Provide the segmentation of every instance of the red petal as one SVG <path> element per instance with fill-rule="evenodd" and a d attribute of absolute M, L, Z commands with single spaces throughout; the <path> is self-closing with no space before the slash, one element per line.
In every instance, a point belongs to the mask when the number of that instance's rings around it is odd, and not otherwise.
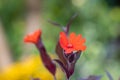
<path fill-rule="evenodd" d="M 80 46 L 75 46 L 75 48 L 78 52 L 79 50 L 83 51 L 87 48 L 86 47 L 85 45 L 78 45 Z"/>
<path fill-rule="evenodd" d="M 73 31 L 70 35 L 69 39 L 69 43 L 71 43 L 73 45 L 75 42 L 76 35 Z"/>
<path fill-rule="evenodd" d="M 37 30 L 33 35 L 37 37 L 39 37 L 41 34 L 41 30 Z"/>
<path fill-rule="evenodd" d="M 68 40 L 64 32 L 61 32 L 60 35 L 60 41 L 59 39 L 60 44 L 63 49 L 66 49 L 68 42 Z"/>
<path fill-rule="evenodd" d="M 79 41 L 82 37 L 82 35 L 80 34 L 76 37 L 76 41 Z"/>
<path fill-rule="evenodd" d="M 87 41 L 85 40 L 87 39 L 83 38 L 75 45 L 81 45 Z"/>
<path fill-rule="evenodd" d="M 38 30 L 36 31 L 32 34 L 27 35 L 24 39 L 24 42 L 31 42 L 36 44 L 38 41 L 41 35 L 41 30 Z"/>
<path fill-rule="evenodd" d="M 79 35 L 75 37 L 74 43 L 73 46 L 79 45 L 78 44 L 80 41 L 82 37 L 82 35 L 80 33 Z"/>
<path fill-rule="evenodd" d="M 82 51 L 86 50 L 86 46 L 82 46 L 81 49 Z"/>

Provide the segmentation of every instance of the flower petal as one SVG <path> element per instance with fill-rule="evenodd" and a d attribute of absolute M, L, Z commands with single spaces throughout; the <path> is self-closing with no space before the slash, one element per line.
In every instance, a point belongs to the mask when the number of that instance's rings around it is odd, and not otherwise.
<path fill-rule="evenodd" d="M 82 46 L 81 49 L 82 51 L 86 50 L 86 46 Z"/>
<path fill-rule="evenodd" d="M 87 41 L 85 40 L 87 39 L 84 38 L 80 39 L 80 41 L 75 45 L 81 45 Z"/>
<path fill-rule="evenodd" d="M 61 32 L 60 35 L 60 40 L 59 41 L 62 48 L 65 49 L 67 48 L 68 40 L 64 32 Z"/>
<path fill-rule="evenodd" d="M 75 46 L 75 48 L 78 52 L 79 50 L 83 51 L 87 48 L 86 47 L 85 45 L 77 45 L 79 46 Z"/>
<path fill-rule="evenodd" d="M 77 37 L 76 35 L 73 45 L 74 46 L 78 45 L 78 44 L 80 41 L 82 37 L 82 35 L 80 33 Z"/>
<path fill-rule="evenodd" d="M 70 35 L 69 39 L 69 43 L 74 44 L 75 42 L 76 35 L 73 31 Z"/>
<path fill-rule="evenodd" d="M 30 34 L 29 33 L 26 37 L 25 35 L 24 42 L 28 42 L 35 43 L 35 45 L 38 41 L 41 35 L 41 30 L 36 30 L 34 33 Z"/>
<path fill-rule="evenodd" d="M 82 35 L 80 34 L 76 37 L 76 41 L 79 41 L 82 37 Z"/>

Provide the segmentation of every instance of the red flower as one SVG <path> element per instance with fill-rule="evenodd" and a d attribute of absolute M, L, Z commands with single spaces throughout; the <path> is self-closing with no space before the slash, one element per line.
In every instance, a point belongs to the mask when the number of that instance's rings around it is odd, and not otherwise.
<path fill-rule="evenodd" d="M 61 32 L 60 35 L 60 40 L 59 41 L 62 48 L 64 49 L 66 54 L 69 54 L 74 51 L 83 51 L 87 48 L 86 47 L 84 44 L 86 40 L 84 37 L 83 39 L 81 34 L 77 35 L 76 35 L 73 31 L 70 35 L 68 39 L 66 35 L 64 32 Z"/>
<path fill-rule="evenodd" d="M 36 30 L 34 33 L 30 34 L 29 33 L 26 37 L 25 35 L 24 42 L 29 42 L 37 44 L 38 40 L 39 41 L 41 34 L 41 30 Z"/>

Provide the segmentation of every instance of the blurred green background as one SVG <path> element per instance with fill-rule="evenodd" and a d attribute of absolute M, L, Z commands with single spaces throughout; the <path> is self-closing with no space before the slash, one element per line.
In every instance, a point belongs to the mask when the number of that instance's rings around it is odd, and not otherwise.
<path fill-rule="evenodd" d="M 42 29 L 43 34 L 42 35 L 43 41 L 46 47 L 48 52 L 52 55 L 56 54 L 55 53 L 55 46 L 59 36 L 58 36 L 61 29 L 49 23 L 48 20 L 50 20 L 59 23 L 64 26 L 65 26 L 73 14 L 77 13 L 78 15 L 74 20 L 72 23 L 70 30 L 72 32 L 80 33 L 81 34 L 86 38 L 87 42 L 86 41 L 87 48 L 85 52 L 84 51 L 76 66 L 75 73 L 72 78 L 72 80 L 76 80 L 82 77 L 86 77 L 90 75 L 101 75 L 103 76 L 102 80 L 108 80 L 108 79 L 105 73 L 105 70 L 109 71 L 115 80 L 117 80 L 120 76 L 120 1 L 118 0 L 0 0 L 0 22 L 2 25 L 0 29 L 4 30 L 4 33 L 7 40 L 7 46 L 9 46 L 11 58 L 13 63 L 14 62 L 19 61 L 25 55 L 38 54 L 38 53 L 35 47 L 28 53 L 25 51 L 27 50 L 24 45 L 28 45 L 23 43 L 23 38 L 29 28 L 33 28 L 33 31 L 35 28 L 37 24 L 38 28 Z M 34 23 L 34 21 L 38 21 L 38 23 Z M 33 22 L 32 26 L 28 26 L 32 23 Z M 1 48 L 4 45 L 0 45 Z M 31 19 L 31 15 L 33 16 Z M 29 47 L 27 47 L 28 49 L 29 51 Z"/>

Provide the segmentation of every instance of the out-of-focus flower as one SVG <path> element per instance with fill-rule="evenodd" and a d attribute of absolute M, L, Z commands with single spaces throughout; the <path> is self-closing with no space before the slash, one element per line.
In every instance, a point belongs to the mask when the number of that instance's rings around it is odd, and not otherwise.
<path fill-rule="evenodd" d="M 69 54 L 74 51 L 83 51 L 87 48 L 86 47 L 84 44 L 86 40 L 84 37 L 83 39 L 81 34 L 77 35 L 73 32 L 70 34 L 69 39 L 64 32 L 61 32 L 60 35 L 60 40 L 59 41 L 61 46 L 65 51 L 66 54 Z"/>
<path fill-rule="evenodd" d="M 37 79 L 39 78 L 41 80 L 54 80 L 54 78 L 50 72 L 46 69 L 42 63 L 42 61 L 41 61 L 39 56 L 31 56 L 29 57 L 25 60 L 24 61 L 15 63 L 6 69 L 4 71 L 0 72 L 0 80 L 31 80 L 35 78 L 36 79 L 37 77 Z M 58 69 L 59 73 L 56 74 L 57 78 L 57 80 L 62 80 L 62 76 L 61 78 L 62 75 L 60 69 Z"/>
<path fill-rule="evenodd" d="M 29 33 L 26 37 L 25 35 L 24 42 L 29 42 L 37 44 L 37 42 L 38 42 L 41 35 L 41 30 L 36 30 L 34 33 L 30 34 Z"/>

